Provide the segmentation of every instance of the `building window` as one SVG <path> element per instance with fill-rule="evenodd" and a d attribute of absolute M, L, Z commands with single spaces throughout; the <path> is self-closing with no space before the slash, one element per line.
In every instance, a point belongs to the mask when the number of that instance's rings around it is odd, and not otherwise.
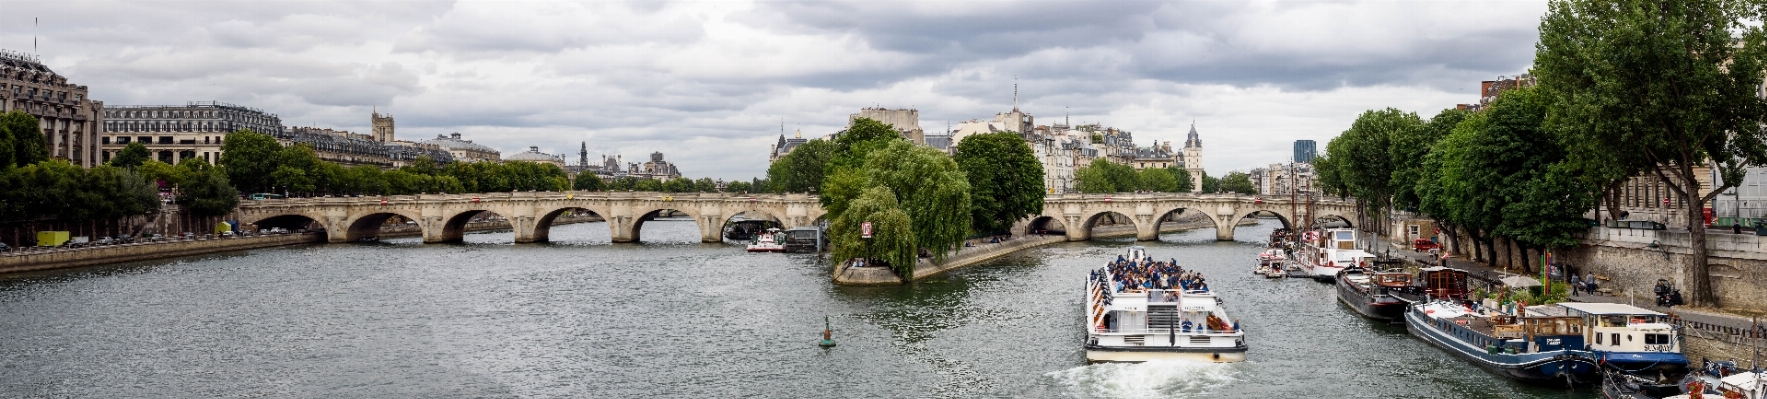
<path fill-rule="evenodd" d="M 101 144 L 111 144 L 111 140 L 110 137 L 106 136 L 105 137 L 101 137 Z"/>

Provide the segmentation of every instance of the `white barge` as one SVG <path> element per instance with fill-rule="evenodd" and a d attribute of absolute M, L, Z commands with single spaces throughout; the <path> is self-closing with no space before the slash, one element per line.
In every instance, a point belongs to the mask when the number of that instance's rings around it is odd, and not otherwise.
<path fill-rule="evenodd" d="M 1202 282 L 1198 282 L 1196 274 L 1173 274 L 1177 266 L 1147 258 L 1144 248 L 1136 246 L 1125 256 L 1107 266 L 1093 271 L 1086 285 L 1085 299 L 1086 335 L 1084 346 L 1088 362 L 1141 362 L 1157 360 L 1189 360 L 1209 362 L 1240 362 L 1246 359 L 1245 333 L 1225 311 L 1222 300 Z"/>

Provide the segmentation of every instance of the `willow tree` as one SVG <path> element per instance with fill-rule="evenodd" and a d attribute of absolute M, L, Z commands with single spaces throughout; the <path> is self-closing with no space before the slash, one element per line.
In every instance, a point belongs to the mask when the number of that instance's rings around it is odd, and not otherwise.
<path fill-rule="evenodd" d="M 863 166 L 869 185 L 885 187 L 894 193 L 903 210 L 910 218 L 916 247 L 931 251 L 936 262 L 943 262 L 948 250 L 956 248 L 971 231 L 971 188 L 964 174 L 953 160 L 942 152 L 928 147 L 915 145 L 905 140 L 895 140 L 872 152 Z"/>
<path fill-rule="evenodd" d="M 833 258 L 844 261 L 854 258 L 880 260 L 888 264 L 905 280 L 913 278 L 916 259 L 915 248 L 915 235 L 908 215 L 902 209 L 894 194 L 884 187 L 872 187 L 850 202 L 847 212 L 832 220 L 829 228 L 833 250 Z M 867 222 L 871 223 L 871 238 L 863 237 L 862 226 Z"/>
<path fill-rule="evenodd" d="M 1705 204 L 1724 190 L 1739 184 L 1746 166 L 1761 164 L 1767 157 L 1762 130 L 1767 104 L 1759 95 L 1767 60 L 1767 32 L 1760 23 L 1765 5 L 1749 1 L 1554 0 L 1541 24 L 1534 71 L 1540 85 L 1556 103 L 1548 115 L 1548 121 L 1572 136 L 1571 164 L 1583 170 L 1613 174 L 1647 173 L 1656 176 L 1683 208 L 1692 252 L 1683 279 L 1695 305 L 1716 305 L 1709 271 L 1706 233 L 1701 216 Z M 1700 165 L 1714 166 L 1723 179 L 1710 189 L 1699 184 Z"/>

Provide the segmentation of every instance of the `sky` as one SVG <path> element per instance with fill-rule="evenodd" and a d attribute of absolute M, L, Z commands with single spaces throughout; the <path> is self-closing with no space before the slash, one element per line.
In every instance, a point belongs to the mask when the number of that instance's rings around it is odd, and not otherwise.
<path fill-rule="evenodd" d="M 1365 110 L 1393 107 L 1429 118 L 1446 107 L 1477 101 L 1478 82 L 1528 71 L 1544 1 L 1282 1 L 1074 2 L 1052 1 L 679 2 L 155 1 L 0 1 L 0 48 L 37 53 L 45 64 L 108 105 L 147 105 L 218 101 L 265 109 L 290 126 L 327 127 L 367 133 L 372 110 L 395 115 L 398 139 L 421 140 L 453 132 L 511 155 L 533 146 L 573 161 L 585 141 L 593 163 L 605 155 L 640 161 L 659 150 L 687 176 L 737 180 L 765 175 L 769 148 L 781 134 L 820 137 L 843 128 L 849 115 L 864 107 L 918 108 L 924 131 L 1012 110 L 1016 84 L 1018 107 L 1044 125 L 1061 122 L 1098 123 L 1133 132 L 1138 145 L 1183 140 L 1193 122 L 1204 145 L 1203 165 L 1212 176 L 1289 160 L 1294 139 L 1316 139 L 1321 149 Z"/>

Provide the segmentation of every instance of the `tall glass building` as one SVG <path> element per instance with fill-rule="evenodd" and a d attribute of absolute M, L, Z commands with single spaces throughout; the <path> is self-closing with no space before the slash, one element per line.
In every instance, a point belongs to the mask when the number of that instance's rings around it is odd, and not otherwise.
<path fill-rule="evenodd" d="M 1310 163 L 1317 153 L 1315 140 L 1295 140 L 1293 148 L 1293 161 L 1299 163 Z"/>

